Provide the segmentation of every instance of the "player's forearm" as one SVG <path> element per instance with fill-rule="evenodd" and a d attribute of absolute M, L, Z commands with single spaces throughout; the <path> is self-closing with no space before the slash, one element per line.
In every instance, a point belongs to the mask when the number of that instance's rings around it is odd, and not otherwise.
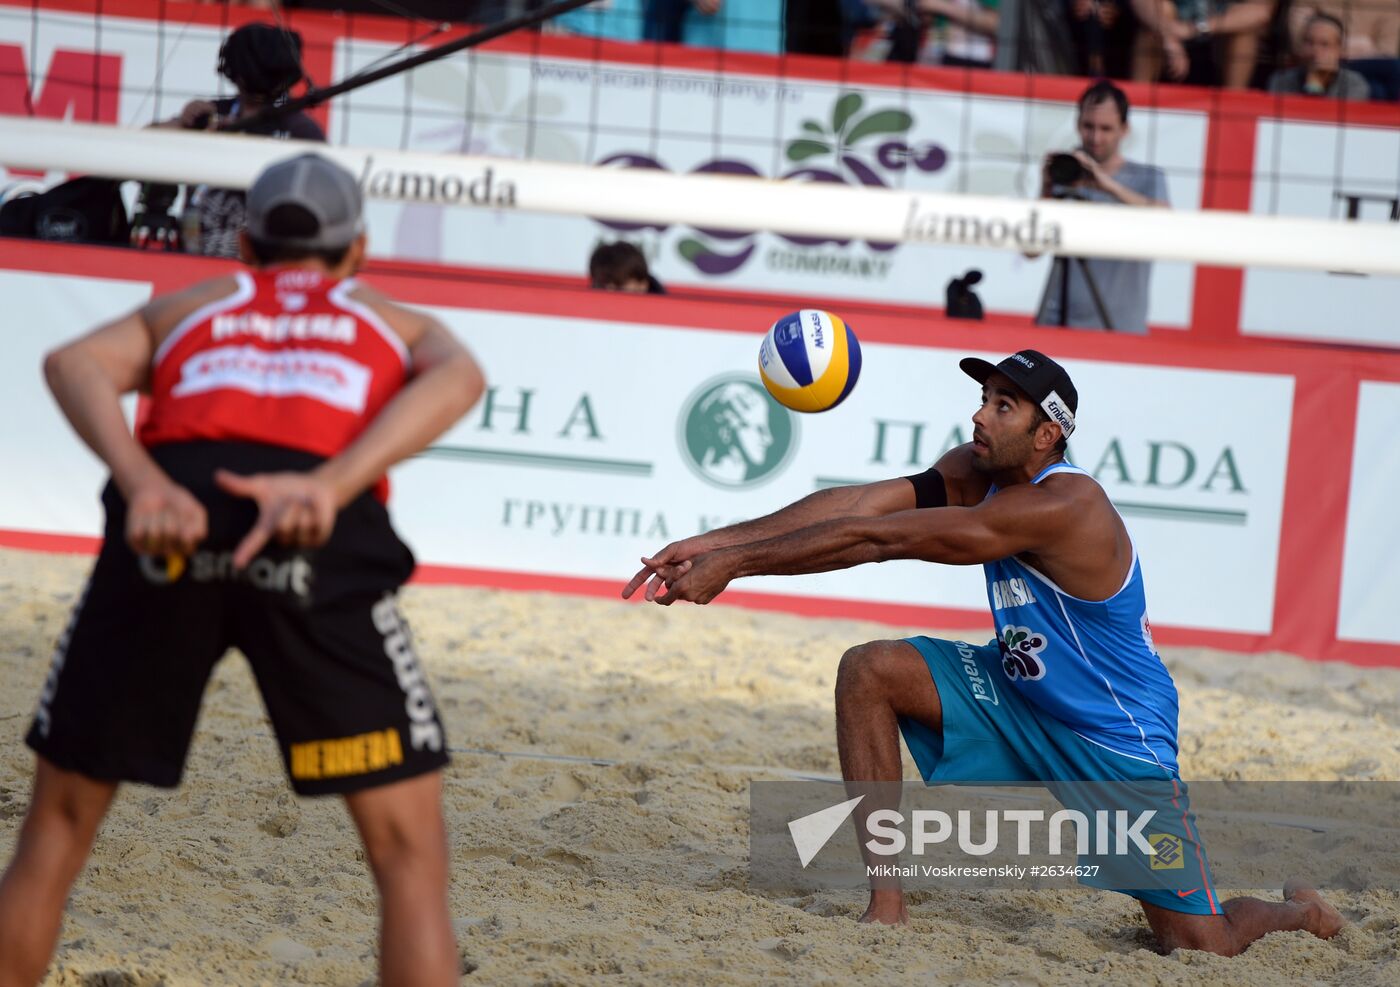
<path fill-rule="evenodd" d="M 1174 19 L 1168 12 L 1169 5 L 1160 0 L 1131 0 L 1131 5 L 1141 24 L 1147 29 L 1159 35 L 1165 35 Z"/>
<path fill-rule="evenodd" d="M 347 504 L 378 479 L 392 465 L 424 449 L 466 413 L 482 395 L 484 382 L 474 361 L 465 353 L 441 362 L 418 375 L 389 402 L 369 426 L 349 447 L 323 464 L 317 471 L 336 489 L 339 506 Z"/>
<path fill-rule="evenodd" d="M 1229 5 L 1218 15 L 1207 19 L 1213 33 L 1226 35 L 1256 31 L 1264 27 L 1272 16 L 1273 4 L 1265 2 L 1246 2 Z"/>
<path fill-rule="evenodd" d="M 1149 197 L 1130 188 L 1115 179 L 1110 178 L 1103 182 L 1104 190 L 1115 197 L 1122 204 L 1141 207 L 1150 207 L 1163 205 Z"/>
<path fill-rule="evenodd" d="M 855 511 L 859 498 L 857 488 L 848 486 L 817 491 L 771 514 L 708 532 L 702 536 L 712 550 L 777 538 L 821 522 L 848 515 Z"/>
<path fill-rule="evenodd" d="M 870 537 L 869 518 L 839 518 L 820 522 L 777 537 L 734 546 L 723 551 L 730 554 L 730 565 L 736 578 L 759 575 L 794 575 L 838 570 L 870 562 L 882 561 L 881 546 Z"/>
<path fill-rule="evenodd" d="M 995 35 L 999 25 L 999 16 L 997 11 L 988 9 L 976 3 L 966 5 L 945 0 L 921 0 L 919 7 L 923 13 L 941 16 L 976 33 L 987 35 Z"/>
<path fill-rule="evenodd" d="M 728 548 L 733 578 L 756 575 L 792 575 L 830 571 L 872 562 L 909 559 L 957 565 L 972 564 L 1003 556 L 991 532 L 973 520 L 974 508 L 946 507 L 936 509 L 903 511 L 881 517 L 849 517 L 826 521 L 776 538 Z"/>
<path fill-rule="evenodd" d="M 44 361 L 44 372 L 49 387 L 66 418 L 84 442 L 107 465 L 118 488 L 126 498 L 143 479 L 161 469 L 132 435 L 121 409 L 119 389 L 98 363 L 78 349 L 68 348 L 51 353 Z"/>

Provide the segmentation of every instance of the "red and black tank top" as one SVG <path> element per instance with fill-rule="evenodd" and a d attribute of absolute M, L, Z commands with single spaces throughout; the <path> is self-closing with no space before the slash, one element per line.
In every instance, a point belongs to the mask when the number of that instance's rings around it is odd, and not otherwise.
<path fill-rule="evenodd" d="M 330 458 L 348 446 L 405 383 L 410 359 L 403 341 L 369 306 L 351 299 L 354 279 L 334 280 L 313 271 L 286 269 L 237 274 L 236 291 L 195 311 L 174 328 L 154 354 L 149 400 L 137 430 L 138 440 L 148 447 L 167 443 L 198 440 L 253 442 L 291 448 Z M 381 501 L 387 498 L 387 479 L 381 478 L 374 491 Z"/>

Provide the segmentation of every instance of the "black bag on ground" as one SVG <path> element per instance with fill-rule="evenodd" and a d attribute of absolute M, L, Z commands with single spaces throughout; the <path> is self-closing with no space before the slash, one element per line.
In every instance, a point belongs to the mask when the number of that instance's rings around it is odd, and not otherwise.
<path fill-rule="evenodd" d="M 61 184 L 40 194 L 14 198 L 0 206 L 0 235 L 32 238 L 50 241 L 128 245 L 132 227 L 120 192 L 120 181 L 91 177 L 82 177 Z"/>

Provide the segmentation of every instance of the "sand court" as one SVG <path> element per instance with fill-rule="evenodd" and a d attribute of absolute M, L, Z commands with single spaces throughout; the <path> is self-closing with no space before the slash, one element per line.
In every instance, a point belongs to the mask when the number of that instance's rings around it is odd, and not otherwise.
<path fill-rule="evenodd" d="M 747 887 L 749 779 L 838 774 L 831 693 L 840 654 L 855 643 L 914 632 L 875 624 L 814 620 L 721 607 L 642 607 L 613 601 L 442 587 L 411 587 L 403 599 L 453 747 L 463 749 L 446 773 L 445 798 L 453 864 L 451 902 L 468 983 L 830 983 L 1274 984 L 1287 980 L 1350 985 L 1400 983 L 1400 893 L 1379 888 L 1330 894 L 1353 924 L 1329 944 L 1302 933 L 1273 933 L 1233 960 L 1199 953 L 1153 954 L 1139 908 L 1124 896 L 1090 891 L 919 891 L 912 896 L 909 929 L 857 927 L 865 895 L 845 891 L 776 898 Z M 373 975 L 375 891 L 340 800 L 292 797 L 246 663 L 231 655 L 211 683 L 181 790 L 123 789 L 74 892 L 49 984 L 364 984 Z M 1185 778 L 1355 780 L 1400 778 L 1400 671 L 1317 664 L 1282 655 L 1241 656 L 1196 649 L 1163 649 L 1181 691 L 1181 766 Z M 28 792 L 32 755 L 20 744 L 52 650 L 91 561 L 87 558 L 2 551 L 0 566 L 0 854 L 9 855 Z"/>

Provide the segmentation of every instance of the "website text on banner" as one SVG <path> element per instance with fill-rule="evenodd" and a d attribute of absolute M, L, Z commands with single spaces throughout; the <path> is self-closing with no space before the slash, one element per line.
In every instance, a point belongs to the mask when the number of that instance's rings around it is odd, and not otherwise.
<path fill-rule="evenodd" d="M 371 278 L 412 304 L 429 306 L 497 370 L 482 406 L 432 451 L 395 474 L 396 510 L 423 563 L 465 570 L 455 577 L 502 585 L 615 593 L 617 577 L 656 543 L 766 512 L 817 488 L 915 473 L 966 437 L 976 395 L 955 367 L 960 355 L 992 352 L 989 334 L 953 325 L 875 318 L 858 327 L 866 352 L 861 384 L 839 410 L 802 420 L 765 399 L 753 362 L 768 313 L 764 307 L 627 298 L 584 291 L 547 292 L 400 274 Z M 1102 482 L 1131 526 L 1154 590 L 1154 618 L 1163 640 L 1291 650 L 1308 656 L 1400 664 L 1400 639 L 1385 614 L 1400 585 L 1394 566 L 1376 564 L 1400 548 L 1377 486 L 1400 451 L 1368 447 L 1353 457 L 1353 442 L 1394 444 L 1382 424 L 1400 383 L 1400 357 L 1258 345 L 1201 349 L 1181 344 L 1026 329 L 1013 343 L 1049 349 L 1071 369 L 1085 398 L 1071 455 Z M 0 283 L 21 333 L 6 373 L 3 414 L 31 425 L 6 435 L 2 451 L 17 480 L 0 493 L 0 529 L 94 536 L 99 527 L 97 463 L 72 442 L 44 392 L 37 368 L 44 349 L 165 289 L 217 270 L 215 262 L 155 255 L 136 277 L 123 250 L 0 242 Z M 753 605 L 984 630 L 983 585 L 971 570 L 895 564 L 739 587 Z M 646 368 L 666 367 L 674 379 L 659 399 Z"/>

